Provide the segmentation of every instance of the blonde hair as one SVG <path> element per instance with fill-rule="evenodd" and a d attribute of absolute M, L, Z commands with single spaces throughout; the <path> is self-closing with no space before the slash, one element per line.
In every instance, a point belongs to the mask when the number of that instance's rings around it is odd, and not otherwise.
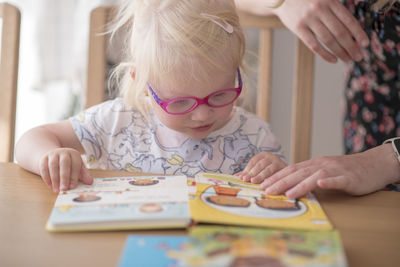
<path fill-rule="evenodd" d="M 145 99 L 147 92 L 147 82 L 151 81 L 157 84 L 161 82 L 159 77 L 169 75 L 176 76 L 180 75 L 185 79 L 194 79 L 198 81 L 207 81 L 210 70 L 233 71 L 237 68 L 241 67 L 245 50 L 245 39 L 233 0 L 130 0 L 122 4 L 113 27 L 113 32 L 125 25 L 128 29 L 126 60 L 116 68 L 115 75 L 119 77 L 120 93 L 124 99 L 125 103 L 139 110 L 145 115 L 148 111 Z M 222 25 L 229 23 L 233 29 L 230 34 Z M 136 78 L 130 77 L 133 71 Z M 181 73 L 183 68 L 186 73 Z"/>

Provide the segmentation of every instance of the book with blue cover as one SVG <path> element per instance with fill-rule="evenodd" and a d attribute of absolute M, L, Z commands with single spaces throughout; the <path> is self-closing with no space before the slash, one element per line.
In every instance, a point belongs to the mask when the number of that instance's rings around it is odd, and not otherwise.
<path fill-rule="evenodd" d="M 76 189 L 60 192 L 46 226 L 47 231 L 78 231 L 101 230 L 141 229 L 184 228 L 190 223 L 188 197 L 187 180 L 185 176 L 156 176 L 123 177 L 95 178 L 92 185 L 79 184 Z"/>
<path fill-rule="evenodd" d="M 265 266 L 288 267 L 292 266 L 299 267 L 343 267 L 347 266 L 345 255 L 341 243 L 340 236 L 336 230 L 328 231 L 311 231 L 285 230 L 237 227 L 207 226 L 194 226 L 188 236 L 163 236 L 129 235 L 119 261 L 119 267 L 132 267 L 137 266 L 144 267 L 163 266 L 186 267 L 202 267 Z"/>

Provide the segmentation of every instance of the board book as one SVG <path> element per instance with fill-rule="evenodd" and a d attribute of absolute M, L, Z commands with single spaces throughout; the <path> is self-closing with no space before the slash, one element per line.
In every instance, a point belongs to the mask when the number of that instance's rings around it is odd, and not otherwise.
<path fill-rule="evenodd" d="M 46 226 L 47 231 L 70 231 L 127 229 L 184 228 L 190 223 L 190 217 L 188 201 L 188 191 L 187 180 L 185 176 L 143 176 L 139 177 L 123 177 L 95 178 L 92 185 L 85 185 L 81 183 L 74 189 L 60 192 L 58 196 Z"/>
<path fill-rule="evenodd" d="M 329 230 L 333 228 L 325 213 L 317 200 L 311 192 L 307 196 L 297 199 L 291 200 L 282 195 L 276 196 L 265 195 L 263 190 L 259 189 L 259 185 L 243 182 L 236 176 L 212 173 L 200 173 L 195 176 L 196 190 L 195 195 L 189 200 L 192 219 L 196 222 L 207 223 L 248 226 L 314 230 Z"/>
<path fill-rule="evenodd" d="M 270 266 L 323 267 L 343 267 L 347 266 L 345 255 L 341 243 L 340 237 L 337 231 L 304 231 L 251 228 L 241 227 L 203 226 L 194 226 L 187 236 L 166 236 L 132 235 L 128 237 L 119 261 L 119 267 L 138 266 L 144 267 L 163 266 L 186 267 L 196 267 L 205 266 L 209 267 L 248 266 Z"/>

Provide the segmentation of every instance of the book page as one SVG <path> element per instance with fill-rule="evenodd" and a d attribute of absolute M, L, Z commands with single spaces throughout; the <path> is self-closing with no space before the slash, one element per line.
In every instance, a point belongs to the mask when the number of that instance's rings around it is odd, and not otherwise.
<path fill-rule="evenodd" d="M 259 185 L 241 181 L 237 176 L 211 173 L 201 173 L 196 176 L 196 197 L 190 200 L 190 206 L 192 218 L 198 222 L 238 225 L 302 229 L 328 230 L 333 228 L 318 202 L 312 193 L 299 199 L 289 199 L 282 195 L 275 196 L 265 195 L 264 191 L 259 189 Z"/>

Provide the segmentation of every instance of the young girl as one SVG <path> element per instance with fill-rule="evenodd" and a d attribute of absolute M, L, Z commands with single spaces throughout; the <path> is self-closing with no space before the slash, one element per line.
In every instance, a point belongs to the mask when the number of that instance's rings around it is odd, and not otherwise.
<path fill-rule="evenodd" d="M 121 7 L 114 31 L 124 25 L 130 26 L 127 54 L 127 60 L 116 69 L 121 76 L 122 97 L 97 105 L 66 121 L 37 127 L 27 132 L 19 141 L 16 148 L 16 157 L 20 165 L 33 172 L 41 175 L 46 184 L 55 191 L 73 189 L 79 181 L 90 185 L 92 180 L 81 158 L 81 154 L 85 155 L 87 167 L 92 168 L 166 174 L 181 174 L 192 176 L 202 171 L 238 174 L 243 180 L 259 183 L 285 166 L 279 145 L 268 124 L 252 114 L 232 105 L 242 92 L 241 68 L 245 46 L 244 37 L 233 1 L 227 0 L 131 0 Z"/>

